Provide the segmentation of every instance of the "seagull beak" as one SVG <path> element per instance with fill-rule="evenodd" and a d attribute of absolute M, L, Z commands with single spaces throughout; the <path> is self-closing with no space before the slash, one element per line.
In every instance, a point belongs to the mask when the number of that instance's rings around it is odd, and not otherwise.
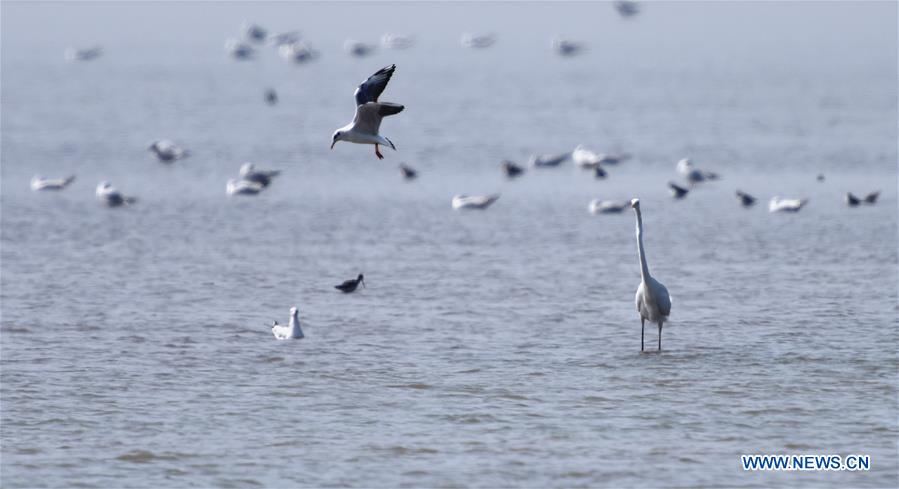
<path fill-rule="evenodd" d="M 333 151 L 333 148 L 337 141 L 335 140 L 334 140 L 331 145 L 330 147 Z"/>

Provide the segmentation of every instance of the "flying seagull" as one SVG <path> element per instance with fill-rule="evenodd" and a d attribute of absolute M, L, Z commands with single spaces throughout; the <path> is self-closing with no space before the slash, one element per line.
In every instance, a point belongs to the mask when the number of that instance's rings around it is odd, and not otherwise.
<path fill-rule="evenodd" d="M 375 155 L 380 159 L 384 158 L 379 149 L 379 145 L 385 145 L 397 150 L 392 142 L 378 133 L 382 118 L 399 113 L 404 109 L 403 105 L 378 102 L 378 98 L 385 89 L 395 70 L 395 64 L 381 69 L 364 81 L 356 90 L 354 94 L 357 106 L 354 120 L 349 124 L 336 130 L 333 135 L 331 150 L 338 141 L 345 141 L 360 144 L 375 144 Z"/>

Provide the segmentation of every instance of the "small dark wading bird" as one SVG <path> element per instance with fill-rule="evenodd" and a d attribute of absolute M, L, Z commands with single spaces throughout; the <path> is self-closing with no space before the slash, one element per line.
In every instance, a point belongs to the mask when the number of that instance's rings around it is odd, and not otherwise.
<path fill-rule="evenodd" d="M 417 171 L 410 167 L 404 164 L 400 164 L 399 167 L 401 174 L 405 180 L 414 180 L 417 176 Z"/>
<path fill-rule="evenodd" d="M 342 284 L 335 286 L 335 288 L 345 293 L 350 293 L 355 291 L 360 283 L 365 287 L 363 274 L 359 274 L 357 278 L 344 281 Z"/>
<path fill-rule="evenodd" d="M 510 161 L 505 160 L 500 164 L 507 178 L 512 179 L 519 176 L 523 174 L 525 170 L 521 167 Z"/>
<path fill-rule="evenodd" d="M 736 195 L 738 199 L 743 207 L 751 207 L 756 203 L 757 199 L 754 197 L 744 192 L 737 190 Z"/>
<path fill-rule="evenodd" d="M 646 320 L 657 324 L 659 333 L 658 342 L 658 349 L 661 350 L 661 338 L 663 323 L 667 320 L 671 310 L 671 301 L 667 288 L 650 275 L 644 250 L 642 218 L 639 199 L 632 199 L 631 206 L 636 212 L 636 233 L 641 270 L 641 282 L 637 289 L 635 298 L 636 308 L 641 318 L 641 351 L 643 351 L 644 344 L 643 340 Z"/>
<path fill-rule="evenodd" d="M 403 105 L 388 103 L 379 103 L 378 98 L 385 89 L 395 70 L 395 64 L 388 67 L 383 68 L 371 76 L 358 87 L 354 94 L 357 107 L 354 119 L 351 123 L 335 131 L 332 137 L 331 150 L 338 141 L 345 141 L 360 144 L 373 144 L 375 148 L 375 153 L 379 160 L 385 157 L 379 152 L 379 145 L 384 145 L 396 150 L 395 145 L 388 139 L 378 134 L 382 118 L 399 113 L 404 109 Z"/>
<path fill-rule="evenodd" d="M 672 196 L 676 199 L 682 199 L 689 193 L 689 189 L 680 186 L 672 182 L 669 182 L 668 185 L 671 191 Z"/>

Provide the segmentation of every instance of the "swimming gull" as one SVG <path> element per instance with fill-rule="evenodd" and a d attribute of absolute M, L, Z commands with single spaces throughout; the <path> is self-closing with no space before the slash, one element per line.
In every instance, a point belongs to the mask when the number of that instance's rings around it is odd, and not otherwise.
<path fill-rule="evenodd" d="M 36 175 L 31 179 L 30 186 L 33 191 L 54 190 L 62 190 L 75 180 L 75 176 L 69 176 L 64 178 L 52 179 L 45 178 L 40 175 Z"/>
<path fill-rule="evenodd" d="M 588 209 L 591 214 L 600 214 L 621 213 L 630 206 L 630 202 L 612 201 L 602 201 L 598 199 L 594 199 L 589 202 Z"/>
<path fill-rule="evenodd" d="M 101 203 L 109 207 L 116 207 L 136 202 L 136 198 L 125 196 L 116 189 L 107 181 L 103 181 L 96 187 L 96 197 Z"/>
<path fill-rule="evenodd" d="M 808 199 L 782 199 L 776 195 L 769 202 L 769 212 L 798 212 L 808 201 Z"/>
<path fill-rule="evenodd" d="M 345 126 L 338 129 L 333 133 L 331 150 L 338 141 L 345 141 L 360 144 L 373 144 L 375 148 L 375 154 L 379 160 L 385 157 L 379 152 L 379 145 L 386 145 L 396 150 L 394 144 L 388 139 L 378 134 L 382 118 L 399 113 L 404 109 L 403 105 L 384 102 L 378 102 L 378 98 L 385 89 L 395 70 L 395 63 L 378 71 L 365 80 L 355 91 L 356 113 L 353 121 Z"/>
<path fill-rule="evenodd" d="M 452 202 L 452 206 L 454 210 L 465 209 L 477 209 L 482 210 L 487 208 L 499 198 L 499 194 L 473 196 L 469 196 L 464 194 L 453 196 Z"/>
<path fill-rule="evenodd" d="M 496 39 L 495 35 L 491 34 L 473 34 L 467 33 L 462 35 L 461 39 L 461 43 L 464 47 L 478 49 L 483 49 L 491 46 L 495 43 Z"/>
<path fill-rule="evenodd" d="M 239 175 L 243 180 L 260 184 L 262 187 L 266 187 L 270 184 L 274 177 L 278 176 L 282 172 L 279 170 L 262 170 L 256 169 L 255 164 L 247 162 L 242 165 L 239 171 Z"/>
<path fill-rule="evenodd" d="M 273 321 L 272 326 L 273 335 L 279 340 L 294 339 L 302 339 L 304 336 L 298 317 L 298 309 L 295 307 L 291 307 L 289 324 L 287 326 L 281 325 L 276 321 Z"/>
<path fill-rule="evenodd" d="M 152 143 L 148 148 L 156 157 L 160 162 L 169 163 L 179 159 L 186 158 L 190 153 L 186 150 L 170 140 L 160 140 Z"/>
<path fill-rule="evenodd" d="M 715 173 L 695 168 L 691 160 L 687 158 L 680 159 L 676 165 L 676 169 L 691 185 L 708 180 L 718 180 L 719 176 Z"/>
<path fill-rule="evenodd" d="M 255 195 L 260 193 L 265 187 L 259 183 L 245 180 L 229 179 L 226 184 L 226 192 L 229 196 L 236 195 Z"/>

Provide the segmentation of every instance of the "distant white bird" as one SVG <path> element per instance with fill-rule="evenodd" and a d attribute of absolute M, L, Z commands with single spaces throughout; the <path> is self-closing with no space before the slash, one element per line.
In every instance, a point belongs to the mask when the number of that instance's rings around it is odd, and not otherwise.
<path fill-rule="evenodd" d="M 395 64 L 381 69 L 366 79 L 355 91 L 356 113 L 352 122 L 338 129 L 333 133 L 331 150 L 338 141 L 345 141 L 360 144 L 373 144 L 375 148 L 375 154 L 379 160 L 385 157 L 379 152 L 379 145 L 384 145 L 396 150 L 394 144 L 388 139 L 378 134 L 382 118 L 399 113 L 404 109 L 403 105 L 384 102 L 378 102 L 378 98 L 385 89 L 395 70 Z"/>
<path fill-rule="evenodd" d="M 175 143 L 169 140 L 160 140 L 152 143 L 148 148 L 156 157 L 160 161 L 166 163 L 170 163 L 176 160 L 188 157 L 189 156 L 189 152 Z"/>
<path fill-rule="evenodd" d="M 256 56 L 256 51 L 254 47 L 244 42 L 231 38 L 226 41 L 225 45 L 225 49 L 228 55 L 237 60 L 247 60 L 252 59 Z"/>
<path fill-rule="evenodd" d="M 291 43 L 281 44 L 279 47 L 279 54 L 284 58 L 298 64 L 302 64 L 313 60 L 318 57 L 318 52 L 313 49 L 309 44 L 301 40 Z"/>
<path fill-rule="evenodd" d="M 267 30 L 258 25 L 251 23 L 244 23 L 241 27 L 241 31 L 244 38 L 253 42 L 260 43 L 265 41 L 267 36 Z"/>
<path fill-rule="evenodd" d="M 469 196 L 464 194 L 453 196 L 452 202 L 452 206 L 454 210 L 465 209 L 477 209 L 482 210 L 487 208 L 499 198 L 499 194 L 473 196 Z"/>
<path fill-rule="evenodd" d="M 641 270 L 641 282 L 637 290 L 635 297 L 636 308 L 641 318 L 641 351 L 643 351 L 644 344 L 643 339 L 646 320 L 658 324 L 658 349 L 661 350 L 661 336 L 663 324 L 669 317 L 671 309 L 671 300 L 667 288 L 651 276 L 648 268 L 643 241 L 643 231 L 642 218 L 639 199 L 634 198 L 630 203 L 636 214 L 636 233 Z"/>
<path fill-rule="evenodd" d="M 124 196 L 107 181 L 99 182 L 95 193 L 98 200 L 103 204 L 109 207 L 115 207 L 136 202 L 136 198 Z"/>
<path fill-rule="evenodd" d="M 272 328 L 273 334 L 277 340 L 295 339 L 302 339 L 304 336 L 298 317 L 298 309 L 295 307 L 291 307 L 289 324 L 287 326 L 281 325 L 276 321 L 273 321 Z"/>
<path fill-rule="evenodd" d="M 245 180 L 229 179 L 226 184 L 226 192 L 229 196 L 238 195 L 255 195 L 260 193 L 265 187 L 259 183 Z"/>
<path fill-rule="evenodd" d="M 622 213 L 629 205 L 629 203 L 617 201 L 602 201 L 598 199 L 594 199 L 589 202 L 588 209 L 591 214 L 599 214 Z"/>
<path fill-rule="evenodd" d="M 769 202 L 769 212 L 798 212 L 808 201 L 808 199 L 782 199 L 776 195 Z"/>
<path fill-rule="evenodd" d="M 692 162 L 689 158 L 684 158 L 679 160 L 676 166 L 676 170 L 691 184 L 693 184 L 709 180 L 717 180 L 720 178 L 716 173 L 700 170 L 694 167 Z"/>
<path fill-rule="evenodd" d="M 560 55 L 568 57 L 581 53 L 585 48 L 584 44 L 560 38 L 554 38 L 551 43 L 552 48 Z"/>
<path fill-rule="evenodd" d="M 352 39 L 347 39 L 344 43 L 344 50 L 349 54 L 356 57 L 365 57 L 375 52 L 376 46 Z"/>
<path fill-rule="evenodd" d="M 31 180 L 30 186 L 33 191 L 54 190 L 62 190 L 75 180 L 75 176 L 69 176 L 64 178 L 54 179 L 50 179 L 44 178 L 40 175 L 34 175 Z"/>
<path fill-rule="evenodd" d="M 79 49 L 72 47 L 66 48 L 64 56 L 67 62 L 83 61 L 89 61 L 97 58 L 101 56 L 103 51 L 104 50 L 100 46 L 83 49 Z"/>
<path fill-rule="evenodd" d="M 483 49 L 492 46 L 496 40 L 495 34 L 478 34 L 464 33 L 461 38 L 461 43 L 464 47 L 478 49 Z"/>
<path fill-rule="evenodd" d="M 247 162 L 242 165 L 239 172 L 241 178 L 246 181 L 258 183 L 263 187 L 267 187 L 275 177 L 279 175 L 282 171 L 278 170 L 262 170 L 256 169 L 255 164 Z"/>
<path fill-rule="evenodd" d="M 396 50 L 406 49 L 414 45 L 414 40 L 413 36 L 396 34 L 387 33 L 382 36 L 381 42 L 384 47 L 390 49 L 398 49 Z"/>
<path fill-rule="evenodd" d="M 578 145 L 571 153 L 571 157 L 574 163 L 581 168 L 590 169 L 602 165 L 615 165 L 629 158 L 629 155 L 622 154 L 618 155 L 612 155 L 604 153 L 599 153 L 591 150 L 582 145 Z"/>
<path fill-rule="evenodd" d="M 754 197 L 744 192 L 737 190 L 736 195 L 738 199 L 743 207 L 751 207 L 756 203 L 757 199 Z"/>
<path fill-rule="evenodd" d="M 536 168 L 543 168 L 556 167 L 571 157 L 571 153 L 560 153 L 562 154 L 550 155 L 532 155 L 529 160 L 530 165 Z"/>

